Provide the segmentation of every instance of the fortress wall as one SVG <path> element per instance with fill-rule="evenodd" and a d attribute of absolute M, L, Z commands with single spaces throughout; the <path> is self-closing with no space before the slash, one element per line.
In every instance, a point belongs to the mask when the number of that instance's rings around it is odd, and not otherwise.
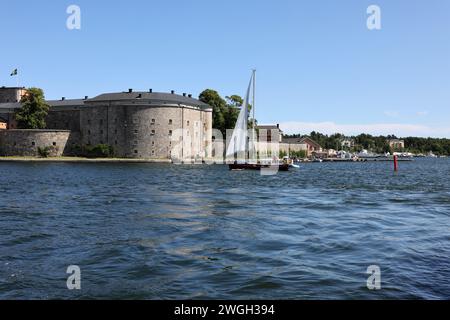
<path fill-rule="evenodd" d="M 212 116 L 210 112 L 176 106 L 124 105 L 101 103 L 81 111 L 81 123 L 82 145 L 108 144 L 113 146 L 117 157 L 160 159 L 170 159 L 175 146 L 182 146 L 184 159 L 192 159 L 196 157 L 204 158 L 205 140 L 211 140 L 206 131 L 212 124 Z M 181 139 L 177 134 L 182 134 L 178 130 L 184 128 L 185 137 Z"/>
<path fill-rule="evenodd" d="M 68 130 L 76 132 L 80 132 L 80 110 L 54 110 L 51 108 L 46 119 L 47 128 L 54 130 Z"/>
<path fill-rule="evenodd" d="M 22 88 L 7 88 L 4 87 L 0 88 L 0 103 L 12 103 L 19 102 L 22 96 L 26 93 L 26 89 Z"/>
<path fill-rule="evenodd" d="M 68 148 L 68 144 L 70 137 L 70 131 L 44 130 L 2 130 L 0 133 L 0 155 L 3 156 L 33 156 L 31 157 L 39 156 L 38 148 L 43 148 L 50 147 L 50 156 L 53 157 L 62 156 Z"/>

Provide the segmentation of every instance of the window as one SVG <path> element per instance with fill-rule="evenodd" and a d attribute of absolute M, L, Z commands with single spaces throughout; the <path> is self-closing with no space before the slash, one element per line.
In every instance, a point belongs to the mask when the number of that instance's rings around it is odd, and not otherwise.
<path fill-rule="evenodd" d="M 152 140 L 152 146 L 156 145 L 155 144 L 154 140 L 153 142 Z"/>
<path fill-rule="evenodd" d="M 134 133 L 137 134 L 138 132 L 138 130 L 134 130 Z"/>
<path fill-rule="evenodd" d="M 169 125 L 172 125 L 173 124 L 173 120 L 171 119 L 169 119 Z"/>
<path fill-rule="evenodd" d="M 91 120 L 90 120 L 87 121 L 89 126 L 91 124 Z"/>
<path fill-rule="evenodd" d="M 102 130 L 101 129 L 100 134 L 103 134 L 105 132 Z"/>
<path fill-rule="evenodd" d="M 153 118 L 151 121 L 151 124 L 155 124 L 156 122 L 155 118 L 154 120 Z"/>
<path fill-rule="evenodd" d="M 32 142 L 32 146 L 35 146 L 35 142 Z"/>
<path fill-rule="evenodd" d="M 169 136 L 172 136 L 173 132 L 172 130 L 169 130 Z"/>
<path fill-rule="evenodd" d="M 103 120 L 101 119 L 99 122 L 101 127 L 103 124 Z"/>
<path fill-rule="evenodd" d="M 138 143 L 138 141 L 134 141 L 134 145 L 137 145 Z"/>
<path fill-rule="evenodd" d="M 153 149 L 152 151 L 152 155 L 155 155 L 155 151 Z"/>
<path fill-rule="evenodd" d="M 187 122 L 187 126 L 189 126 L 190 125 L 190 121 L 188 120 Z"/>
<path fill-rule="evenodd" d="M 91 133 L 90 129 L 89 131 L 88 129 L 88 135 L 92 134 Z"/>
<path fill-rule="evenodd" d="M 115 139 L 115 145 L 119 144 L 118 143 L 117 139 L 116 141 Z"/>
<path fill-rule="evenodd" d="M 114 133 L 117 134 L 117 130 L 116 128 Z"/>
<path fill-rule="evenodd" d="M 134 150 L 134 153 L 137 154 L 138 154 L 138 150 Z"/>
<path fill-rule="evenodd" d="M 152 130 L 151 133 L 151 135 L 155 135 L 156 131 L 155 133 L 155 130 Z"/>
<path fill-rule="evenodd" d="M 53 146 L 56 146 L 56 142 L 53 142 Z"/>

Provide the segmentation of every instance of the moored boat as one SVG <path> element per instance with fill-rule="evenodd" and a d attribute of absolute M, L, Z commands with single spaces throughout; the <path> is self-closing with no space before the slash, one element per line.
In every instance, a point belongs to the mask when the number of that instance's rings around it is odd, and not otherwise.
<path fill-rule="evenodd" d="M 289 169 L 290 165 L 286 164 L 254 164 L 246 163 L 238 164 L 240 163 L 236 163 L 232 164 L 229 164 L 229 169 L 232 170 L 259 170 L 268 169 L 268 170 L 272 169 L 276 169 L 279 171 L 289 171 Z"/>

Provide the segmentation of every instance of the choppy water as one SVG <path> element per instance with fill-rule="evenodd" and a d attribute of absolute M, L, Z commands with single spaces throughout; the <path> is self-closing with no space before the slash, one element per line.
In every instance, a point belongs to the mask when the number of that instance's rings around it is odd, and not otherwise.
<path fill-rule="evenodd" d="M 264 178 L 256 172 L 229 172 L 225 166 L 179 166 L 144 164 L 0 164 L 0 299 L 102 298 L 125 299 L 264 299 L 368 299 L 401 298 L 450 299 L 450 159 L 430 159 L 401 164 L 399 174 L 392 173 L 392 163 L 307 164 L 299 170 Z M 66 287 L 66 267 L 77 264 L 82 269 L 82 291 L 69 291 Z M 366 270 L 369 265 L 379 265 L 382 272 L 382 290 L 368 291 Z"/>

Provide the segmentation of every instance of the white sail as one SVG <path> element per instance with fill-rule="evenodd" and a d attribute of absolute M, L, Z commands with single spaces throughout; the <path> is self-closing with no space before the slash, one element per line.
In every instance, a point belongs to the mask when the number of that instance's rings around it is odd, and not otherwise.
<path fill-rule="evenodd" d="M 247 125 L 248 121 L 248 108 L 250 96 L 250 91 L 252 83 L 253 75 L 250 81 L 245 99 L 243 104 L 231 138 L 228 146 L 226 155 L 227 159 L 231 160 L 235 160 L 238 162 L 245 162 L 246 160 L 248 149 L 247 143 L 248 139 Z"/>

